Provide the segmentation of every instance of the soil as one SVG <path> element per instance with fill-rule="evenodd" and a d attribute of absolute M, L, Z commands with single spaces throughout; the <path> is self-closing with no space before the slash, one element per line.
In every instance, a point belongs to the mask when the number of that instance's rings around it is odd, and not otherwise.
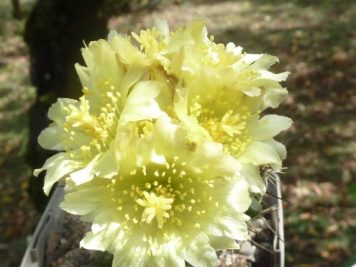
<path fill-rule="evenodd" d="M 80 248 L 79 243 L 86 232 L 90 230 L 90 224 L 85 222 L 81 221 L 79 217 L 64 212 L 62 227 L 59 229 L 50 233 L 48 237 L 46 249 L 46 267 L 76 267 L 78 266 L 95 267 L 111 266 L 112 256 L 107 253 L 97 251 L 93 251 Z"/>

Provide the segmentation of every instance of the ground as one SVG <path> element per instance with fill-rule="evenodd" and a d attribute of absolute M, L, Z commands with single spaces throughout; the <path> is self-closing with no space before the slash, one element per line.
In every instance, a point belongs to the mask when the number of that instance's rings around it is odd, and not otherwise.
<path fill-rule="evenodd" d="M 9 5 L 10 1 L 6 1 L 1 0 L 0 3 L 0 192 L 0 265 L 5 267 L 10 266 L 18 266 L 20 257 L 26 247 L 26 237 L 32 230 L 39 216 L 32 206 L 26 191 L 29 176 L 31 172 L 29 168 L 24 162 L 23 156 L 25 152 L 28 131 L 27 128 L 27 118 L 26 114 L 30 107 L 35 97 L 35 90 L 30 84 L 28 72 L 28 60 L 27 49 L 22 39 L 22 35 L 24 24 L 24 20 L 17 21 L 12 19 Z"/>
<path fill-rule="evenodd" d="M 168 1 L 153 12 L 143 11 L 110 19 L 109 28 L 125 32 L 152 25 L 156 18 L 166 19 L 174 28 L 193 19 L 205 19 L 210 32 L 217 42 L 234 42 L 250 53 L 268 53 L 279 57 L 280 63 L 273 68 L 275 72 L 288 70 L 291 74 L 286 84 L 291 94 L 276 112 L 290 117 L 295 121 L 290 131 L 279 137 L 287 146 L 289 154 L 285 164 L 288 169 L 282 174 L 283 192 L 285 200 L 286 256 L 287 266 L 349 266 L 356 261 L 356 186 L 355 182 L 356 164 L 356 143 L 352 140 L 356 127 L 356 121 L 352 119 L 356 111 L 355 78 L 356 14 L 356 5 L 346 0 L 315 0 L 310 4 L 305 0 L 284 1 L 280 0 L 222 1 Z M 0 0 L 0 218 L 0 259 L 4 266 L 17 266 L 28 236 L 31 232 L 39 216 L 32 206 L 26 194 L 27 181 L 31 171 L 24 162 L 23 156 L 26 148 L 27 126 L 27 111 L 36 96 L 28 77 L 28 52 L 22 38 L 24 19 L 17 21 L 11 17 L 9 3 Z M 23 9 L 31 8 L 28 3 Z"/>

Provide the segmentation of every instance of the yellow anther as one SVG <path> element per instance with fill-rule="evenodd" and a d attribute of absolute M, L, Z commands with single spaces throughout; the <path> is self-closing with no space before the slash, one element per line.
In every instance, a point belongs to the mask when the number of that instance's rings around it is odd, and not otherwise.
<path fill-rule="evenodd" d="M 171 210 L 174 199 L 172 198 L 168 198 L 164 196 L 158 196 L 154 193 L 153 192 L 149 193 L 145 191 L 143 192 L 144 198 L 145 199 L 137 199 L 136 201 L 139 205 L 145 207 L 144 211 L 142 215 L 142 221 L 150 224 L 155 217 L 158 223 L 158 228 L 162 228 L 164 223 L 165 223 L 166 219 L 170 217 L 170 215 L 167 211 Z"/>

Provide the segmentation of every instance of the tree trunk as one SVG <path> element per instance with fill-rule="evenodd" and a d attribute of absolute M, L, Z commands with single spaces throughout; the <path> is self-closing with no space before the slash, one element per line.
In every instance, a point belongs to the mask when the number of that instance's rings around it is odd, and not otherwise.
<path fill-rule="evenodd" d="M 45 160 L 52 154 L 40 147 L 37 142 L 37 138 L 39 134 L 49 123 L 47 116 L 48 107 L 59 97 L 64 97 L 77 98 L 81 93 L 81 86 L 78 78 L 75 72 L 74 63 L 82 61 L 80 50 L 84 43 L 88 43 L 92 40 L 106 37 L 107 32 L 106 25 L 107 19 L 103 14 L 102 10 L 104 0 L 38 0 L 31 13 L 26 24 L 25 33 L 24 37 L 30 52 L 30 74 L 32 83 L 36 86 L 37 94 L 37 99 L 30 111 L 29 116 L 29 120 L 30 136 L 27 153 L 27 160 L 33 169 L 41 167 Z M 46 204 L 46 199 L 42 191 L 43 183 L 43 175 L 39 178 L 32 177 L 29 186 L 29 192 L 38 208 L 43 209 Z"/>
<path fill-rule="evenodd" d="M 21 10 L 19 0 L 11 0 L 12 9 L 12 13 L 14 18 L 19 19 L 21 18 Z"/>

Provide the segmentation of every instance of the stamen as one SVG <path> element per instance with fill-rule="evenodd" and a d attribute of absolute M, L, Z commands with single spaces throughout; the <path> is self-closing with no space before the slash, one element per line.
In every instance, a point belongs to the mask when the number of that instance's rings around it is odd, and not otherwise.
<path fill-rule="evenodd" d="M 174 200 L 173 198 L 168 198 L 164 196 L 158 196 L 153 192 L 147 193 L 149 192 L 145 191 L 143 193 L 145 199 L 137 199 L 136 201 L 139 205 L 145 207 L 144 211 L 142 215 L 142 222 L 151 223 L 155 217 L 158 223 L 158 228 L 162 228 L 163 224 L 165 223 L 166 219 L 170 217 L 170 214 L 166 211 L 169 211 L 172 207 L 171 203 L 172 204 Z"/>

